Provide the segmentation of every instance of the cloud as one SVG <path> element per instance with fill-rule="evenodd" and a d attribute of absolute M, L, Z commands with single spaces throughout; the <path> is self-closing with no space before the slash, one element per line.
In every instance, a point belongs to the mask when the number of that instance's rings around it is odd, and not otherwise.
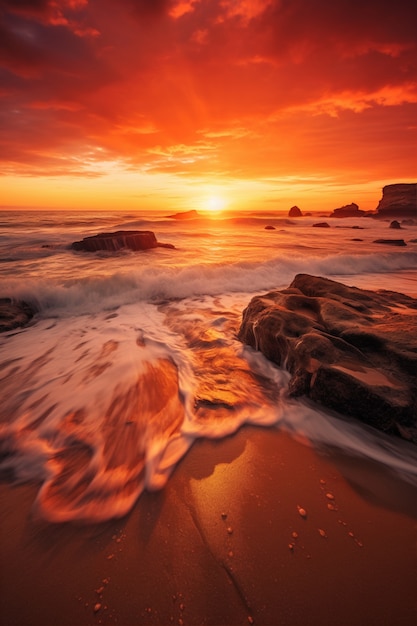
<path fill-rule="evenodd" d="M 370 0 L 137 0 L 2 0 L 0 7 L 0 122 L 1 128 L 0 157 L 10 170 L 40 173 L 83 171 L 74 160 L 77 154 L 88 157 L 88 171 L 103 172 L 101 164 L 94 171 L 93 160 L 126 163 L 126 168 L 187 172 L 222 171 L 236 176 L 265 175 L 282 170 L 288 176 L 297 165 L 306 173 L 315 161 L 325 165 L 325 154 L 314 160 L 312 145 L 313 137 L 317 149 L 332 155 L 329 167 L 333 169 L 335 150 L 350 169 L 355 163 L 350 157 L 353 141 L 363 142 L 367 125 L 393 128 L 404 143 L 404 155 L 413 141 L 408 127 L 417 103 L 416 58 L 417 51 L 412 6 L 404 0 L 389 5 Z M 368 133 L 369 146 L 361 150 L 361 160 L 384 152 L 384 133 Z M 392 132 L 388 140 L 398 143 Z"/>

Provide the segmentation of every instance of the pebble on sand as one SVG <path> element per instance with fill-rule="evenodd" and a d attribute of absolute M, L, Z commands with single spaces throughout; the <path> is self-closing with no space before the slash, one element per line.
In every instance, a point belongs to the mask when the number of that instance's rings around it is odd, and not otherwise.
<path fill-rule="evenodd" d="M 298 505 L 297 504 L 297 509 L 301 517 L 305 518 L 307 517 L 307 513 L 305 509 Z"/>

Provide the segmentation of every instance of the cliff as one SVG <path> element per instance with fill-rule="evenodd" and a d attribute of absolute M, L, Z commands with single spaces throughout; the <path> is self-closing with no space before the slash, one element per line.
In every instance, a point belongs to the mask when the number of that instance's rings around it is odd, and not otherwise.
<path fill-rule="evenodd" d="M 417 183 L 402 183 L 400 184 L 393 184 L 383 187 L 383 193 L 382 198 L 378 204 L 376 217 L 380 218 L 405 217 L 417 218 Z"/>

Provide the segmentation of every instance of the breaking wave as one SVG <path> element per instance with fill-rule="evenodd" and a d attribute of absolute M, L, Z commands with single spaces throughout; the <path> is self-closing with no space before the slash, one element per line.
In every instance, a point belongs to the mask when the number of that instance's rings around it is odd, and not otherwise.
<path fill-rule="evenodd" d="M 113 309 L 123 305 L 141 301 L 153 302 L 198 296 L 228 293 L 253 293 L 288 286 L 296 274 L 306 272 L 306 258 L 282 256 L 263 262 L 238 262 L 230 264 L 196 264 L 183 267 L 174 267 L 148 264 L 139 268 L 130 263 L 126 271 L 120 262 L 116 271 L 112 271 L 110 258 L 103 274 L 79 276 L 60 281 L 49 278 L 20 279 L 16 276 L 2 281 L 2 291 L 5 296 L 21 299 L 34 303 L 39 310 L 52 312 L 58 315 L 68 315 Z M 308 273 L 329 277 L 338 276 L 346 279 L 348 285 L 350 276 L 396 272 L 417 269 L 417 252 L 407 252 L 399 254 L 333 255 L 321 258 L 308 258 Z"/>

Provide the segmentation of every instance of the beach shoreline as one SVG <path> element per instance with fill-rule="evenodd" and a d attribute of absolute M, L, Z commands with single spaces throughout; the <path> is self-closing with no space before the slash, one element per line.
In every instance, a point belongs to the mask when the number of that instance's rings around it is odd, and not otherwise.
<path fill-rule="evenodd" d="M 398 623 L 413 626 L 417 614 L 414 593 L 416 565 L 415 545 L 416 489 L 376 462 L 334 451 L 317 451 L 277 429 L 245 426 L 232 436 L 219 440 L 198 439 L 175 469 L 166 487 L 159 492 L 143 493 L 132 512 L 124 518 L 97 525 L 49 524 L 33 518 L 31 510 L 36 490 L 32 484 L 11 485 L 5 480 L 0 485 L 3 524 L 0 543 L 1 581 L 0 623 L 10 626 L 121 624 L 196 625 L 262 624 L 360 626 Z"/>

